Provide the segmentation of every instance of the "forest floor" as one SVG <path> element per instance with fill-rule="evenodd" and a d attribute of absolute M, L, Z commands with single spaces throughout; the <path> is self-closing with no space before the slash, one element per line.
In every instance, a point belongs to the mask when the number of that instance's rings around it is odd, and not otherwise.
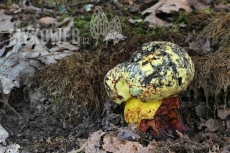
<path fill-rule="evenodd" d="M 72 42 L 65 46 L 56 46 L 50 42 L 45 45 L 50 51 L 56 47 L 59 47 L 57 52 L 70 51 L 71 55 L 67 57 L 66 54 L 54 61 L 40 57 L 35 60 L 40 62 L 34 70 L 35 74 L 27 84 L 22 83 L 20 88 L 12 88 L 9 99 L 9 105 L 13 107 L 21 117 L 17 115 L 7 106 L 0 102 L 0 124 L 9 134 L 5 145 L 0 146 L 8 146 L 12 144 L 20 144 L 20 153 L 79 152 L 104 152 L 125 153 L 129 152 L 190 153 L 194 152 L 199 153 L 226 153 L 230 152 L 230 111 L 223 106 L 228 106 L 228 96 L 222 96 L 228 93 L 228 83 L 222 81 L 230 76 L 226 75 L 230 65 L 228 59 L 228 45 L 227 38 L 230 31 L 229 2 L 224 2 L 207 2 L 199 1 L 195 4 L 190 1 L 189 5 L 178 3 L 173 4 L 178 8 L 171 12 L 166 11 L 172 2 L 167 0 L 160 11 L 159 7 L 148 10 L 149 7 L 156 5 L 158 1 L 110 1 L 106 2 L 100 1 L 94 2 L 83 0 L 78 2 L 71 2 L 56 4 L 41 1 L 30 3 L 29 1 L 16 7 L 8 1 L 0 5 L 4 15 L 12 16 L 11 23 L 19 19 L 21 24 L 17 24 L 17 28 L 28 27 L 51 29 L 57 25 L 63 27 L 73 26 L 81 32 L 76 38 L 80 38 L 80 44 Z M 156 40 L 173 42 L 186 49 L 194 61 L 196 68 L 195 80 L 185 93 L 181 93 L 181 112 L 185 123 L 191 129 L 187 134 L 177 133 L 177 138 L 156 140 L 150 134 L 138 132 L 135 126 L 124 122 L 123 113 L 124 106 L 115 104 L 109 101 L 104 89 L 103 80 L 105 73 L 116 65 L 128 59 L 132 53 L 140 48 L 141 44 Z M 100 6 L 104 12 L 97 13 L 99 22 L 110 23 L 114 29 L 120 31 L 120 36 L 116 40 L 104 42 L 102 36 L 97 40 L 93 38 L 96 34 L 89 30 L 92 24 L 98 24 L 97 20 L 91 21 L 96 9 L 95 6 Z M 219 70 L 224 74 L 219 76 L 216 65 L 210 67 L 209 75 L 200 70 L 203 65 L 210 63 L 209 59 L 218 61 L 217 56 L 223 56 L 224 61 Z M 13 38 L 12 33 L 1 34 L 0 43 L 1 48 L 5 45 L 9 38 Z M 203 83 L 210 78 L 218 81 L 207 84 Z M 0 30 L 4 31 L 2 25 L 8 18 L 0 21 Z M 37 51 L 33 44 L 30 49 Z M 118 15 L 119 20 L 113 18 Z M 106 39 L 113 39 L 109 35 Z M 227 51 L 222 53 L 219 49 Z M 216 106 L 217 100 L 221 101 Z M 41 34 L 37 38 L 42 39 Z M 3 53 L 1 58 L 7 55 Z M 220 95 L 217 99 L 214 95 Z M 144 14 L 147 9 L 148 15 Z M 151 19 L 147 18 L 150 13 Z M 63 21 L 62 25 L 57 24 Z"/>

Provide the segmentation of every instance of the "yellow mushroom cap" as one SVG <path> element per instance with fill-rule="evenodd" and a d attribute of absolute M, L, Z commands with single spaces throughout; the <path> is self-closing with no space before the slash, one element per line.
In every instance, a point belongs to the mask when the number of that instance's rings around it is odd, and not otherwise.
<path fill-rule="evenodd" d="M 195 70 L 194 65 L 186 50 L 177 45 L 170 42 L 159 41 L 156 41 L 143 44 L 140 50 L 133 53 L 132 57 L 127 61 L 123 63 L 117 65 L 107 73 L 104 79 L 105 88 L 108 95 L 113 101 L 119 104 L 128 100 L 131 98 L 135 98 L 139 99 L 143 102 L 154 101 L 158 101 L 180 93 L 181 91 L 185 90 L 193 79 Z"/>

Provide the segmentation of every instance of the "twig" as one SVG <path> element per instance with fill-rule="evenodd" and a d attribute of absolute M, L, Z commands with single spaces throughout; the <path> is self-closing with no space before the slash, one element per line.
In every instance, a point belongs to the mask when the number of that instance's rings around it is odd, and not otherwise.
<path fill-rule="evenodd" d="M 79 149 L 75 150 L 75 153 L 78 153 L 84 151 L 82 150 L 86 150 L 85 149 L 88 145 L 88 141 L 86 141 Z"/>
<path fill-rule="evenodd" d="M 109 121 L 109 116 L 110 112 L 109 114 L 110 110 L 110 105 L 111 99 L 109 99 L 108 101 L 107 99 L 106 108 L 106 114 L 107 118 L 106 116 L 107 120 L 106 118 L 107 122 L 107 123 L 105 131 L 107 132 L 108 131 Z"/>
<path fill-rule="evenodd" d="M 115 6 L 119 9 L 123 7 L 123 6 L 118 0 L 115 0 L 113 1 L 114 5 L 117 5 Z"/>
<path fill-rule="evenodd" d="M 0 82 L 0 87 L 1 91 L 2 101 L 0 101 L 4 103 L 4 105 L 7 105 L 14 113 L 18 115 L 20 119 L 22 119 L 21 115 L 12 107 L 9 105 L 8 100 L 9 99 L 6 99 L 4 94 L 3 91 L 1 83 Z"/>

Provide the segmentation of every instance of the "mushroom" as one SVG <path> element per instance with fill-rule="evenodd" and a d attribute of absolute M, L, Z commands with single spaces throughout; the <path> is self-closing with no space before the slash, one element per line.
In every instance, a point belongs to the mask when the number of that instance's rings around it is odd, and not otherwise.
<path fill-rule="evenodd" d="M 124 115 L 125 121 L 128 123 L 135 123 L 141 132 L 148 132 L 157 137 L 174 137 L 176 131 L 185 132 L 189 130 L 187 126 L 183 124 L 179 110 L 179 96 L 180 92 L 185 90 L 193 79 L 195 70 L 194 65 L 186 50 L 179 46 L 170 42 L 158 41 L 142 44 L 141 49 L 133 53 L 133 54 L 129 60 L 123 63 L 117 65 L 107 73 L 104 79 L 104 83 L 107 94 L 112 100 L 114 102 L 118 104 L 125 102 Z"/>

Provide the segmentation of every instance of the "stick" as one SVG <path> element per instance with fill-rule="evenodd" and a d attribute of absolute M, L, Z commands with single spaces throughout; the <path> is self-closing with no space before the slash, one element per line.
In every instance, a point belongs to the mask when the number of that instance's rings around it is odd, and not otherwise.
<path fill-rule="evenodd" d="M 1 83 L 0 82 L 0 87 L 1 91 L 2 101 L 0 101 L 4 103 L 4 107 L 6 104 L 14 113 L 18 115 L 20 119 L 22 119 L 21 115 L 12 107 L 9 105 L 8 100 L 9 99 L 6 99 L 4 94 L 3 91 Z"/>

